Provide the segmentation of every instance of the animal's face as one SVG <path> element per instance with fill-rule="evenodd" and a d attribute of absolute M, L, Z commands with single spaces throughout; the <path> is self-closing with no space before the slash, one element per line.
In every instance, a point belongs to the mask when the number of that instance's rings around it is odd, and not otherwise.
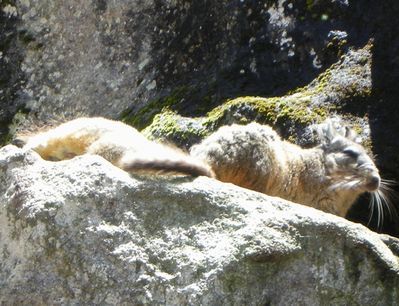
<path fill-rule="evenodd" d="M 362 146 L 347 138 L 340 136 L 336 136 L 329 144 L 324 147 L 324 151 L 328 175 L 332 178 L 333 188 L 372 192 L 377 191 L 380 186 L 381 179 L 378 170 L 373 161 Z"/>
<path fill-rule="evenodd" d="M 370 202 L 372 209 L 377 211 L 377 226 L 383 223 L 384 211 L 385 207 L 390 216 L 394 210 L 391 204 L 391 197 L 393 193 L 390 187 L 395 182 L 381 179 L 379 172 L 372 159 L 358 142 L 358 137 L 354 131 L 344 126 L 339 118 L 327 119 L 324 123 L 312 127 L 320 140 L 322 150 L 324 155 L 327 174 L 331 180 L 329 189 L 339 192 L 344 191 L 350 195 L 356 196 L 364 192 L 370 192 Z"/>

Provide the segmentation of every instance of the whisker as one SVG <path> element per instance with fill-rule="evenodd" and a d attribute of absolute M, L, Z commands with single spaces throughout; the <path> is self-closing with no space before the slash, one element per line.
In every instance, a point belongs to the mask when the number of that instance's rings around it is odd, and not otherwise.
<path fill-rule="evenodd" d="M 389 185 L 399 185 L 397 184 L 399 183 L 394 180 L 385 179 L 381 178 L 381 183 Z"/>
<path fill-rule="evenodd" d="M 398 194 L 391 188 L 387 186 L 383 186 L 383 188 L 381 188 L 380 192 L 383 196 L 385 198 L 385 202 L 390 212 L 391 219 L 393 217 L 398 217 L 398 213 L 396 207 L 393 203 L 398 199 L 399 199 Z"/>
<path fill-rule="evenodd" d="M 370 211 L 368 223 L 367 225 L 370 225 L 374 215 L 374 211 L 376 210 L 377 216 L 376 215 L 377 226 L 377 230 L 381 230 L 380 229 L 384 219 L 381 201 L 381 199 L 377 192 L 372 192 L 371 194 L 370 192 L 371 199 L 369 205 Z"/>
<path fill-rule="evenodd" d="M 391 205 L 389 204 L 389 200 L 385 195 L 382 190 L 377 190 L 378 195 L 381 199 L 388 211 L 390 216 L 392 216 Z"/>
<path fill-rule="evenodd" d="M 341 182 L 338 182 L 330 186 L 329 189 L 330 190 L 335 191 L 333 190 L 342 189 L 347 189 L 347 184 L 350 182 L 346 182 L 345 181 Z"/>
<path fill-rule="evenodd" d="M 388 207 L 394 207 L 393 203 L 393 199 L 397 199 L 398 198 L 395 192 L 395 191 L 390 188 L 381 188 L 377 191 L 380 193 L 381 197 L 383 197 Z"/>
<path fill-rule="evenodd" d="M 371 199 L 369 203 L 369 208 L 370 214 L 369 212 L 369 217 L 367 225 L 371 225 L 370 224 L 374 214 L 375 200 L 375 195 L 374 193 L 370 193 L 370 199 Z"/>
<path fill-rule="evenodd" d="M 370 193 L 371 195 L 370 204 L 369 202 L 370 213 L 368 223 L 369 226 L 374 215 L 374 210 L 378 211 L 376 219 L 377 223 L 377 230 L 381 230 L 385 218 L 385 214 L 388 214 L 388 216 L 391 221 L 394 216 L 398 216 L 396 209 L 392 202 L 392 196 L 396 196 L 394 190 L 385 184 L 385 180 L 380 186 L 380 189 L 374 192 Z"/>
<path fill-rule="evenodd" d="M 339 189 L 344 189 L 349 190 L 354 188 L 361 184 L 361 181 L 357 179 L 356 180 L 354 176 L 348 176 L 344 177 L 334 177 L 333 179 L 338 181 L 327 188 L 332 191 Z"/>
<path fill-rule="evenodd" d="M 382 224 L 383 224 L 384 218 L 384 214 L 382 209 L 382 205 L 381 201 L 382 201 L 378 193 L 374 193 L 377 205 L 377 227 L 378 231 L 380 229 Z"/>
<path fill-rule="evenodd" d="M 382 179 L 381 177 L 381 186 L 383 187 L 387 187 L 385 188 L 391 189 L 395 186 L 398 186 L 399 185 L 398 182 L 397 182 L 393 180 Z"/>
<path fill-rule="evenodd" d="M 360 181 L 358 180 L 354 180 L 356 181 L 349 182 L 345 185 L 347 185 L 347 189 L 351 189 L 359 185 L 360 183 Z"/>
<path fill-rule="evenodd" d="M 388 185 L 386 185 L 383 183 L 381 183 L 379 189 L 382 190 L 389 192 L 394 192 L 393 188 Z"/>
<path fill-rule="evenodd" d="M 379 230 L 381 230 L 384 223 L 384 221 L 386 218 L 385 212 L 384 209 L 384 204 L 382 203 L 384 203 L 381 199 L 380 205 L 381 203 L 380 207 L 381 211 L 381 224 Z"/>
<path fill-rule="evenodd" d="M 369 167 L 373 168 L 374 166 L 375 165 L 368 163 L 364 163 L 366 164 L 361 164 L 356 166 L 356 169 L 362 170 L 360 169 L 371 168 Z"/>

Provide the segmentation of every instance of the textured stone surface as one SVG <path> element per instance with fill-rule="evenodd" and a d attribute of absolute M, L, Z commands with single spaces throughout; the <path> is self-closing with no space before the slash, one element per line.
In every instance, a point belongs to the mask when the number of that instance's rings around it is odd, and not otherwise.
<path fill-rule="evenodd" d="M 68 161 L 52 162 L 43 161 L 34 153 L 25 152 L 10 145 L 0 149 L 0 238 L 1 257 L 0 270 L 0 302 L 6 304 L 80 304 L 84 303 L 107 305 L 123 304 L 180 305 L 184 304 L 225 305 L 291 305 L 295 304 L 314 305 L 394 305 L 399 299 L 398 239 L 374 233 L 362 226 L 322 212 L 205 178 L 172 178 L 168 179 L 132 177 L 97 156 L 81 156 Z"/>
<path fill-rule="evenodd" d="M 203 0 L 192 2 L 182 0 L 172 1 L 145 0 L 139 1 L 112 1 L 98 0 L 82 2 L 74 0 L 67 3 L 42 0 L 15 0 L 2 2 L 0 15 L 1 35 L 7 38 L 0 46 L 1 55 L 0 60 L 11 80 L 0 86 L 12 92 L 2 103 L 14 106 L 11 112 L 19 108 L 27 108 L 40 117 L 56 114 L 75 114 L 79 112 L 116 117 L 129 107 L 134 111 L 160 97 L 171 95 L 179 88 L 186 88 L 173 104 L 180 104 L 191 112 L 199 112 L 197 104 L 202 104 L 201 110 L 216 104 L 225 98 L 251 94 L 267 96 L 279 95 L 308 83 L 347 52 L 349 47 L 359 48 L 375 35 L 378 43 L 388 35 L 389 16 L 398 6 L 387 0 L 383 5 L 371 4 L 367 1 L 287 1 L 216 1 Z M 390 44 L 388 50 L 395 48 Z"/>

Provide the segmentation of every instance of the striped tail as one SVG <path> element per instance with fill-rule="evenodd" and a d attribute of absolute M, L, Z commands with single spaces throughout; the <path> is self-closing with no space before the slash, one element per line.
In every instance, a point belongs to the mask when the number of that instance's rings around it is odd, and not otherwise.
<path fill-rule="evenodd" d="M 201 176 L 213 177 L 215 176 L 213 172 L 210 167 L 203 163 L 188 156 L 186 158 L 176 159 L 155 159 L 133 158 L 122 162 L 120 166 L 125 171 L 134 173 L 138 172 L 162 174 L 180 174 L 194 176 L 192 177 Z"/>

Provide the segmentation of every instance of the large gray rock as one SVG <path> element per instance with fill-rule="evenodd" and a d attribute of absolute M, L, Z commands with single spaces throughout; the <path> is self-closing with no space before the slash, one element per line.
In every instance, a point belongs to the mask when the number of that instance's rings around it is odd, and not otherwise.
<path fill-rule="evenodd" d="M 222 97 L 252 92 L 269 94 L 293 88 L 286 78 L 296 84 L 315 76 L 324 67 L 319 54 L 325 42 L 332 40 L 326 33 L 316 34 L 316 29 L 303 34 L 289 30 L 294 28 L 297 10 L 307 13 L 307 8 L 302 5 L 288 5 L 282 0 L 273 5 L 261 2 L 233 1 L 157 1 L 153 0 L 133 1 L 106 1 L 102 0 L 57 2 L 44 0 L 13 0 L 0 3 L 0 34 L 6 38 L 4 43 L 0 43 L 0 63 L 12 77 L 4 86 L 5 90 L 12 90 L 8 97 L 11 101 L 0 101 L 26 108 L 40 117 L 53 113 L 70 115 L 79 112 L 115 117 L 128 108 L 136 109 L 156 98 L 169 94 L 181 86 L 189 90 L 179 98 L 190 96 L 198 103 L 205 95 L 215 102 Z M 330 3 L 327 8 L 340 11 L 342 5 L 338 3 Z M 332 52 L 333 59 L 337 59 L 337 52 Z M 307 63 L 303 68 L 298 63 Z M 314 60 L 319 62 L 315 67 Z"/>
<path fill-rule="evenodd" d="M 97 156 L 81 156 L 68 161 L 50 162 L 42 160 L 36 153 L 24 151 L 13 146 L 5 146 L 0 151 L 0 247 L 1 251 L 0 272 L 0 304 L 31 304 L 179 305 L 397 305 L 399 298 L 399 241 L 391 237 L 374 233 L 360 225 L 313 209 L 205 178 L 148 178 L 131 176 Z"/>
<path fill-rule="evenodd" d="M 396 37 L 391 36 L 399 7 L 395 0 L 384 1 L 383 5 L 365 0 L 355 2 L 326 0 L 316 1 L 210 1 L 206 0 L 190 1 L 179 0 L 171 1 L 144 0 L 140 1 L 109 1 L 101 0 L 85 1 L 11 0 L 0 3 L 0 92 L 0 103 L 8 110 L 0 116 L 1 122 L 11 118 L 18 109 L 28 110 L 40 118 L 56 114 L 75 115 L 80 112 L 91 115 L 98 114 L 110 117 L 117 117 L 128 108 L 134 113 L 143 106 L 166 96 L 174 96 L 173 104 L 181 104 L 192 113 L 200 113 L 227 98 L 248 95 L 276 96 L 305 85 L 335 62 L 352 47 L 358 48 L 365 45 L 369 39 L 375 38 L 375 47 L 373 73 L 379 77 L 373 80 L 378 89 L 397 88 L 391 78 L 398 74 Z"/>

